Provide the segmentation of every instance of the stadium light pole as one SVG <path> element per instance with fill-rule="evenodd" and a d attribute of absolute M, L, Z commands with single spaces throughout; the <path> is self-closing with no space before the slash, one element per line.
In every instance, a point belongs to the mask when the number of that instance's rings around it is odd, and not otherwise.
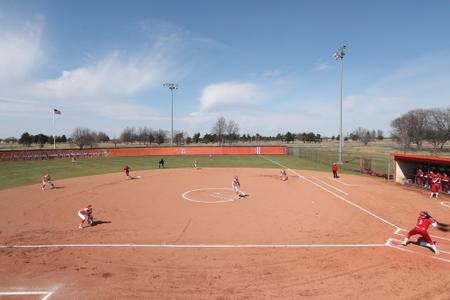
<path fill-rule="evenodd" d="M 171 92 L 171 145 L 173 145 L 173 91 L 178 89 L 178 84 L 174 83 L 165 83 L 162 85 L 168 87 Z"/>
<path fill-rule="evenodd" d="M 345 54 L 346 46 L 344 43 L 336 52 L 334 55 L 335 60 L 340 60 L 340 121 L 339 128 L 340 126 L 339 145 L 339 155 L 338 164 L 342 164 L 343 141 L 344 140 L 343 136 L 342 121 L 342 113 L 343 91 L 343 61 Z"/>

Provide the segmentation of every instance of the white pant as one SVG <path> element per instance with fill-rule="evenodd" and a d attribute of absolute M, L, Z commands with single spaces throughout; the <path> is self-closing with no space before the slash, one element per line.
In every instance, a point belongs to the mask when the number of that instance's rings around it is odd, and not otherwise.
<path fill-rule="evenodd" d="M 89 217 L 89 215 L 85 215 L 79 212 L 78 213 L 79 217 L 83 220 L 87 220 Z"/>

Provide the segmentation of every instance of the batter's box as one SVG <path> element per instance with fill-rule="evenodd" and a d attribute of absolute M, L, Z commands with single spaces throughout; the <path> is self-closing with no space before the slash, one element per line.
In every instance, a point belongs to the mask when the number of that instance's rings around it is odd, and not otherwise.
<path fill-rule="evenodd" d="M 14 299 L 35 300 L 46 300 L 50 299 L 50 298 L 54 292 L 52 291 L 0 291 L 0 300 Z"/>
<path fill-rule="evenodd" d="M 427 247 L 425 243 L 423 243 L 420 239 L 415 242 L 409 242 L 407 246 L 402 245 L 402 241 L 397 239 L 389 238 L 386 243 L 386 246 L 402 251 L 422 255 L 424 255 L 450 263 L 450 252 L 443 250 L 437 249 L 439 250 L 438 255 L 434 254 L 431 248 Z"/>

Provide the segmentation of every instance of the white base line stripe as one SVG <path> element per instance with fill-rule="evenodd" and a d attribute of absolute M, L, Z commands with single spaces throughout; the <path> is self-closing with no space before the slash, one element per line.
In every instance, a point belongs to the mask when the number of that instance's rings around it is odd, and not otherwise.
<path fill-rule="evenodd" d="M 313 184 L 323 190 L 346 202 L 347 203 L 361 210 L 374 217 L 391 226 L 395 228 L 399 228 L 400 227 L 378 216 L 364 208 L 360 206 L 329 190 L 325 188 L 311 180 L 303 176 L 301 178 Z M 261 157 L 274 163 L 284 168 L 289 170 L 300 177 L 301 175 L 299 174 L 295 171 L 277 162 L 265 157 L 260 155 L 260 157 Z"/>
<path fill-rule="evenodd" d="M 50 298 L 52 296 L 53 292 L 54 291 L 5 291 L 1 292 L 0 290 L 0 296 L 32 296 L 43 295 L 44 297 L 40 299 L 42 300 L 46 300 Z"/>
<path fill-rule="evenodd" d="M 26 295 L 46 295 L 50 293 L 51 292 L 42 291 L 36 292 L 38 291 L 25 291 L 21 292 L 15 291 L 8 291 L 4 292 L 0 292 L 0 296 L 9 296 Z"/>
<path fill-rule="evenodd" d="M 0 248 L 57 248 L 61 247 L 65 248 L 76 247 L 101 247 L 105 248 L 134 247 L 157 248 L 316 248 L 339 247 L 383 247 L 387 244 L 244 244 L 240 245 L 226 244 L 197 244 L 199 245 L 191 244 L 58 244 L 50 244 L 46 245 L 0 245 Z"/>
<path fill-rule="evenodd" d="M 321 180 L 320 179 L 313 176 L 310 177 L 330 187 L 343 194 L 347 195 L 349 194 L 344 191 L 340 190 L 340 189 L 333 186 Z"/>
<path fill-rule="evenodd" d="M 402 241 L 396 239 L 390 238 L 389 238 L 386 243 L 385 245 L 389 247 L 397 249 L 403 251 L 413 253 L 415 254 L 424 256 L 424 254 L 413 251 L 405 248 L 405 246 L 401 245 L 396 245 L 392 244 L 392 241 L 397 241 L 395 242 L 401 243 Z M 431 256 L 432 258 L 440 260 L 447 262 L 450 262 L 450 260 L 444 258 L 438 257 L 434 255 L 435 256 Z M 439 252 L 448 254 L 450 252 L 440 250 Z"/>
<path fill-rule="evenodd" d="M 350 184 L 346 183 L 339 180 L 335 178 L 331 178 L 333 177 L 329 178 L 329 179 L 339 183 L 346 186 L 356 186 L 356 187 L 360 185 Z"/>

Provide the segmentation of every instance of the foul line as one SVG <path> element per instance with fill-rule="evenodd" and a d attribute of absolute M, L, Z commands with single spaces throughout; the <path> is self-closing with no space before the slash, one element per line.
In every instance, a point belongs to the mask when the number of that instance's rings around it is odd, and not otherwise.
<path fill-rule="evenodd" d="M 366 209 L 335 193 L 331 191 L 309 179 L 303 176 L 302 176 L 295 171 L 291 169 L 290 168 L 270 159 L 260 155 L 260 157 L 261 157 L 274 163 L 284 168 L 289 170 L 293 173 L 297 175 L 301 178 L 313 184 L 323 190 L 342 200 L 351 205 L 361 210 L 374 217 L 391 226 L 395 228 L 400 228 L 400 227 L 378 216 Z"/>
<path fill-rule="evenodd" d="M 53 292 L 53 291 L 11 291 L 7 291 L 1 292 L 0 290 L 0 296 L 24 296 L 26 295 L 30 296 L 37 295 L 46 295 L 40 300 L 46 300 L 50 298 L 52 296 Z"/>
<path fill-rule="evenodd" d="M 346 183 L 335 178 L 329 178 L 329 179 L 337 182 L 343 185 L 348 186 L 358 186 L 360 185 L 350 184 Z"/>
<path fill-rule="evenodd" d="M 312 178 L 332 188 L 343 194 L 348 195 L 348 193 L 347 193 L 344 191 L 343 191 L 336 187 L 325 182 L 314 176 L 309 176 Z"/>
<path fill-rule="evenodd" d="M 46 244 L 40 245 L 0 245 L 0 248 L 76 248 L 74 247 L 83 248 L 91 247 L 104 248 L 134 247 L 151 248 L 316 248 L 339 247 L 385 247 L 387 244 L 210 244 L 212 245 L 204 244 Z"/>
<path fill-rule="evenodd" d="M 439 203 L 443 206 L 450 207 L 450 202 L 446 201 L 442 201 Z"/>

